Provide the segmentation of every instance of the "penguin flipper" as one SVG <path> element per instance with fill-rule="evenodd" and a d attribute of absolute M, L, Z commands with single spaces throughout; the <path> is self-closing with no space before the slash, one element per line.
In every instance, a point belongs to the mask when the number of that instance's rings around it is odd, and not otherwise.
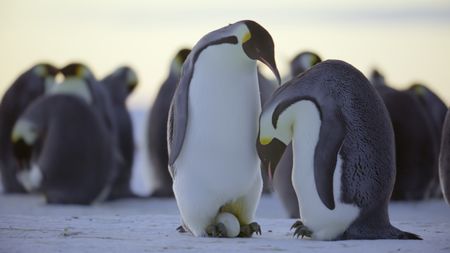
<path fill-rule="evenodd" d="M 170 173 L 173 179 L 175 174 L 173 165 L 177 158 L 181 150 L 184 140 L 187 125 L 188 115 L 188 105 L 187 96 L 188 91 L 180 91 L 180 85 L 176 91 L 169 110 L 169 116 L 167 128 L 167 137 L 168 159 L 168 165 Z M 180 95 L 180 93 L 185 93 L 183 94 Z"/>
<path fill-rule="evenodd" d="M 181 77 L 172 99 L 169 111 L 167 127 L 167 137 L 168 159 L 168 165 L 170 174 L 174 179 L 174 170 L 173 165 L 177 158 L 181 150 L 183 144 L 187 126 L 188 118 L 188 105 L 189 87 L 193 72 L 193 59 L 190 53 L 188 57 L 185 61 Z"/>
<path fill-rule="evenodd" d="M 332 100 L 328 99 L 323 100 L 319 98 L 319 107 L 322 115 L 319 139 L 315 149 L 314 160 L 314 174 L 317 191 L 320 198 L 326 207 L 332 210 L 335 208 L 335 204 L 333 190 L 333 179 L 334 173 L 337 163 L 338 154 L 346 134 L 345 129 L 344 120 L 341 112 Z"/>

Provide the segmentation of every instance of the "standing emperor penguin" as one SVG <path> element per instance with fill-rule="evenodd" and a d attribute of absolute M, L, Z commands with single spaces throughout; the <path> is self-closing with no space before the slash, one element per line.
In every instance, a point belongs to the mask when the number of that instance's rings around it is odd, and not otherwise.
<path fill-rule="evenodd" d="M 16 178 L 16 174 L 19 168 L 12 151 L 11 136 L 12 129 L 18 118 L 33 101 L 44 94 L 47 90 L 53 86 L 58 70 L 56 67 L 46 63 L 40 63 L 25 72 L 18 77 L 5 93 L 0 104 L 0 173 L 1 173 L 4 192 L 9 193 L 23 193 L 26 191 Z"/>
<path fill-rule="evenodd" d="M 289 143 L 276 168 L 272 173 L 273 183 L 274 190 L 280 198 L 283 205 L 287 211 L 290 218 L 300 218 L 299 207 L 296 194 L 291 180 L 292 176 L 293 160 L 292 145 Z M 291 77 L 295 77 L 317 64 L 321 62 L 321 58 L 315 53 L 308 51 L 304 51 L 296 56 L 290 63 L 291 73 L 290 72 Z"/>
<path fill-rule="evenodd" d="M 443 126 L 442 137 L 440 152 L 439 161 L 439 171 L 440 185 L 442 189 L 442 192 L 447 203 L 450 205 L 450 110 L 448 110 Z"/>
<path fill-rule="evenodd" d="M 440 152 L 441 141 L 441 137 L 443 126 L 447 111 L 447 106 L 443 100 L 429 88 L 422 84 L 413 84 L 409 89 L 409 91 L 416 95 L 423 107 L 426 111 L 427 115 L 430 119 L 433 129 L 433 133 L 435 137 L 437 146 L 436 149 L 435 157 L 437 160 Z M 439 183 L 438 162 L 436 162 L 433 169 L 434 175 L 433 184 L 431 187 L 429 196 L 438 198 L 442 196 L 441 188 Z"/>
<path fill-rule="evenodd" d="M 108 186 L 112 187 L 118 176 L 119 170 L 126 163 L 121 153 L 119 143 L 118 126 L 117 128 L 111 97 L 106 89 L 106 87 L 99 82 L 89 68 L 85 65 L 81 63 L 71 63 L 61 69 L 61 73 L 64 75 L 65 79 L 63 83 L 54 86 L 49 92 L 51 94 L 66 94 L 78 96 L 86 100 L 93 108 L 95 113 L 97 114 L 108 131 L 112 140 L 112 145 L 115 151 L 113 157 L 114 163 L 108 178 Z M 105 190 L 108 194 L 109 197 L 109 190 Z"/>
<path fill-rule="evenodd" d="M 191 50 L 184 47 L 183 49 L 179 50 L 170 65 L 169 75 L 162 85 L 151 108 L 147 124 L 147 144 L 148 156 L 155 179 L 155 188 L 151 195 L 153 197 L 173 197 L 172 183 L 172 179 L 168 170 L 167 130 L 168 115 L 171 102 L 180 78 L 183 64 Z"/>
<path fill-rule="evenodd" d="M 14 146 L 14 153 L 21 166 L 21 171 L 16 175 L 28 191 L 40 191 L 45 195 L 47 203 L 62 204 L 90 204 L 94 201 L 106 197 L 108 180 L 113 164 L 113 152 L 112 139 L 105 124 L 87 100 L 71 94 L 54 94 L 43 96 L 35 101 L 20 117 L 14 127 L 11 138 Z"/>
<path fill-rule="evenodd" d="M 130 187 L 134 155 L 134 141 L 132 120 L 126 105 L 126 100 L 136 87 L 138 83 L 138 79 L 134 70 L 129 67 L 124 66 L 119 68 L 109 75 L 104 78 L 101 82 L 103 84 L 111 98 L 114 120 L 117 127 L 119 147 L 120 152 L 124 161 L 119 165 L 117 178 L 113 185 L 108 199 L 112 200 L 114 199 L 130 197 L 135 197 Z"/>
<path fill-rule="evenodd" d="M 184 227 L 196 236 L 229 236 L 226 225 L 216 221 L 217 214 L 230 213 L 241 227 L 237 229 L 240 236 L 248 237 L 261 231 L 259 225 L 253 221 L 262 188 L 260 165 L 255 146 L 257 138 L 258 116 L 261 110 L 256 61 L 260 60 L 274 72 L 279 82 L 280 78 L 274 59 L 274 45 L 270 34 L 256 22 L 247 20 L 238 22 L 205 35 L 195 46 L 183 65 L 182 75 L 174 96 L 169 114 L 168 133 L 169 168 L 173 181 L 173 189 Z"/>
<path fill-rule="evenodd" d="M 394 138 L 393 131 L 386 108 L 381 99 L 365 77 L 354 67 L 344 62 L 336 60 L 329 60 L 318 64 L 279 88 L 265 105 L 260 118 L 260 130 L 257 148 L 262 161 L 269 169 L 276 168 L 282 154 L 288 144 L 292 141 L 293 153 L 292 182 L 297 195 L 302 221 L 294 222 L 295 236 L 307 236 L 317 240 L 362 239 L 420 239 L 417 235 L 399 230 L 390 224 L 388 213 L 388 205 L 395 178 Z"/>
<path fill-rule="evenodd" d="M 376 90 L 383 100 L 389 114 L 393 127 L 395 136 L 396 162 L 396 178 L 391 200 L 420 200 L 427 199 L 431 194 L 438 172 L 438 152 L 440 139 L 438 137 L 433 127 L 433 122 L 430 115 L 420 101 L 417 95 L 409 90 L 397 90 L 387 85 L 382 74 L 377 71 L 373 71 L 371 80 Z"/>

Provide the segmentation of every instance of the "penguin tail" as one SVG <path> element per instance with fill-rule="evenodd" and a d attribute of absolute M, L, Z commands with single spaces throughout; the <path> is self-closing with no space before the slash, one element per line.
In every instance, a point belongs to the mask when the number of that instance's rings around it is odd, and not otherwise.
<path fill-rule="evenodd" d="M 402 231 L 401 232 L 398 237 L 398 239 L 403 240 L 424 240 L 421 237 L 413 233 Z"/>

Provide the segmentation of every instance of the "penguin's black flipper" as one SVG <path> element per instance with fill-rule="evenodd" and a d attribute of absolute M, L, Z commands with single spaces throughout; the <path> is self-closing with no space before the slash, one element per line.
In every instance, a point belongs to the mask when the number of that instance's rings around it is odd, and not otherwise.
<path fill-rule="evenodd" d="M 314 173 L 317 190 L 320 198 L 326 207 L 333 211 L 335 207 L 333 188 L 333 177 L 337 162 L 338 154 L 345 136 L 345 127 L 343 123 L 344 121 L 343 117 L 339 109 L 335 106 L 334 102 L 332 103 L 325 101 L 321 101 L 319 108 L 321 112 L 322 119 L 320 130 L 319 139 L 315 149 L 314 160 Z"/>

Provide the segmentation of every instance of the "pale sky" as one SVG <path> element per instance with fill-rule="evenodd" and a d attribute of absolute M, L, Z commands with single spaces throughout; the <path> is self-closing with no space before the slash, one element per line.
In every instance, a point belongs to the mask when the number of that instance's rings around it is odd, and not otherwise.
<path fill-rule="evenodd" d="M 82 61 L 92 68 L 97 77 L 101 78 L 121 65 L 127 64 L 135 68 L 141 81 L 138 88 L 129 101 L 132 106 L 149 106 L 161 83 L 166 77 L 170 60 L 180 47 L 194 45 L 205 33 L 243 19 L 253 19 L 265 27 L 273 35 L 277 63 L 282 73 L 287 74 L 287 62 L 302 50 L 314 50 L 325 59 L 340 59 L 348 62 L 367 74 L 375 66 L 385 73 L 387 81 L 400 88 L 406 88 L 414 81 L 420 81 L 428 85 L 450 104 L 450 1 L 400 0 L 363 1 L 359 0 L 333 1 L 241 1 L 231 4 L 232 1 L 159 1 L 133 0 L 120 1 L 104 0 L 97 1 L 85 0 L 43 0 L 39 1 L 25 0 L 0 0 L 0 95 L 13 82 L 18 75 L 36 62 L 47 61 L 60 67 L 72 61 Z"/>

